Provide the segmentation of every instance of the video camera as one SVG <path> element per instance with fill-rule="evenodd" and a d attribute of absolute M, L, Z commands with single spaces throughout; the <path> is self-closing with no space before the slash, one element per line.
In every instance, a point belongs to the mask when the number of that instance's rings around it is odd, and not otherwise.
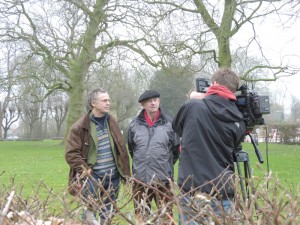
<path fill-rule="evenodd" d="M 236 94 L 237 102 L 236 100 L 236 105 L 240 112 L 242 113 L 244 122 L 246 127 L 246 131 L 247 133 L 251 132 L 255 125 L 262 125 L 264 124 L 264 120 L 262 116 L 264 114 L 269 114 L 270 112 L 269 96 L 261 96 L 257 94 L 254 92 L 248 90 L 247 85 L 244 84 L 236 91 L 241 92 Z M 207 90 L 210 85 L 209 81 L 207 79 L 201 78 L 197 78 L 196 81 L 196 88 L 197 92 L 206 93 Z"/>

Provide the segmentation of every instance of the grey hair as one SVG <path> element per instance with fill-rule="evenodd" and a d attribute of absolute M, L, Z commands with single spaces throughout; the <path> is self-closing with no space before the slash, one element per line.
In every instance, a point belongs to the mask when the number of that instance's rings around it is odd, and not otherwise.
<path fill-rule="evenodd" d="M 92 108 L 93 108 L 92 103 L 96 100 L 97 100 L 98 95 L 102 93 L 107 93 L 107 91 L 102 88 L 98 88 L 96 89 L 95 89 L 89 93 L 87 101 L 89 106 Z"/>

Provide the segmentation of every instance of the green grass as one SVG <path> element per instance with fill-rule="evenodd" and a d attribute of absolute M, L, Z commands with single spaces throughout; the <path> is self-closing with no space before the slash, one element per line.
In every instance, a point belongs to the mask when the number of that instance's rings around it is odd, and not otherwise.
<path fill-rule="evenodd" d="M 60 144 L 60 141 L 55 140 L 46 140 L 42 141 L 4 141 L 0 142 L 0 193 L 3 194 L 3 188 L 7 192 L 11 191 L 12 179 L 14 182 L 14 186 L 19 193 L 21 191 L 22 196 L 32 198 L 38 191 L 38 197 L 42 200 L 48 196 L 49 191 L 43 188 L 39 189 L 38 188 L 41 181 L 50 189 L 59 196 L 67 190 L 67 184 L 69 168 L 64 158 L 64 146 Z M 300 183 L 300 168 L 298 164 L 300 160 L 300 145 L 290 145 L 269 144 L 268 156 L 269 166 L 269 170 L 272 171 L 273 177 L 278 177 L 281 185 L 289 191 L 298 196 Z M 265 162 L 260 165 L 252 145 L 248 143 L 243 143 L 243 148 L 249 155 L 252 174 L 262 180 L 267 175 L 268 169 L 266 153 L 266 146 L 263 142 L 258 145 Z M 53 214 L 52 215 L 63 212 L 63 203 L 60 197 L 48 201 L 47 205 Z M 69 206 L 72 208 L 77 208 L 77 203 L 72 200 L 73 199 L 69 194 L 68 202 L 75 203 Z M 124 210 L 127 212 L 133 212 L 133 204 L 128 204 Z M 178 162 L 175 166 L 175 179 L 177 178 L 178 168 Z M 121 218 L 114 218 L 123 225 Z M 157 208 L 153 205 L 153 209 Z M 41 203 L 36 202 L 37 205 Z M 175 209 L 174 213 L 177 214 Z"/>
<path fill-rule="evenodd" d="M 30 195 L 37 190 L 38 184 L 42 181 L 50 188 L 52 188 L 56 192 L 66 191 L 67 178 L 69 170 L 64 158 L 64 148 L 59 141 L 45 140 L 47 141 L 10 141 L 8 142 L 4 141 L 0 142 L 0 174 L 3 173 L 0 177 L 0 187 L 7 186 L 5 187 L 10 187 L 13 177 L 14 185 L 18 188 L 22 188 L 24 195 Z"/>
<path fill-rule="evenodd" d="M 60 144 L 60 141 L 52 140 L 46 140 L 42 141 L 4 141 L 0 142 L 0 175 L 0 187 L 10 187 L 12 177 L 14 177 L 14 182 L 16 187 L 23 187 L 23 194 L 30 195 L 35 191 L 41 179 L 49 188 L 53 188 L 54 192 L 61 192 L 66 190 L 69 169 L 64 158 L 64 146 Z M 288 187 L 293 191 L 299 190 L 300 178 L 300 168 L 299 164 L 300 158 L 300 145 L 291 145 L 269 144 L 268 149 L 269 170 L 272 172 L 273 176 L 278 176 L 280 183 Z M 262 164 L 259 163 L 252 145 L 248 143 L 243 143 L 243 148 L 249 155 L 250 163 L 254 176 L 263 177 L 267 174 L 268 169 L 267 166 L 266 147 L 265 143 L 260 143 L 258 146 L 265 162 Z M 177 177 L 177 163 L 175 166 L 175 180 Z"/>
<path fill-rule="evenodd" d="M 252 176 L 264 177 L 270 171 L 273 177 L 278 177 L 280 184 L 284 185 L 288 190 L 295 191 L 299 190 L 300 178 L 300 168 L 299 164 L 300 158 L 300 145 L 290 145 L 272 144 L 268 144 L 268 146 L 264 143 L 259 143 L 258 147 L 264 159 L 264 163 L 262 164 L 259 163 L 252 144 L 247 143 L 243 143 L 243 148 L 249 155 L 251 168 L 252 168 Z"/>

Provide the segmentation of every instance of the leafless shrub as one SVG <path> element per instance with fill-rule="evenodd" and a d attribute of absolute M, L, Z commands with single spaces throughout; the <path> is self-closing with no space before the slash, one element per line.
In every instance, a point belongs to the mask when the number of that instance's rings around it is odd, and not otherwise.
<path fill-rule="evenodd" d="M 214 199 L 194 189 L 190 195 L 192 200 L 189 204 L 194 213 L 192 219 L 200 224 L 272 224 L 282 225 L 285 224 L 293 225 L 299 223 L 299 186 L 292 194 L 279 183 L 278 179 L 270 174 L 268 177 L 259 179 L 247 183 L 247 197 L 245 200 L 239 184 L 239 180 L 235 178 L 235 198 L 232 211 L 228 214 L 225 213 L 221 205 L 216 205 L 221 213 L 218 217 L 209 203 Z M 103 200 L 110 197 L 104 193 L 104 195 L 99 195 L 101 199 L 87 199 L 80 195 L 75 198 L 67 194 L 65 190 L 58 194 L 41 181 L 32 195 L 27 197 L 22 194 L 22 190 L 16 190 L 13 184 L 8 188 L 3 185 L 0 188 L 0 225 L 35 225 L 39 224 L 44 225 L 71 225 L 81 224 L 81 205 L 90 204 L 97 210 L 104 207 Z M 147 212 L 147 217 L 135 216 L 134 213 L 132 187 L 133 182 L 138 182 L 132 177 L 127 180 L 126 185 L 122 185 L 117 202 L 110 201 L 114 206 L 114 211 L 112 211 L 106 224 L 130 224 L 134 225 L 153 224 L 178 224 L 178 214 L 184 210 L 181 203 L 183 196 L 177 184 L 171 181 L 171 195 L 165 195 L 170 200 L 158 208 L 154 206 Z M 146 202 L 141 202 L 135 206 L 143 209 L 147 209 Z M 104 191 L 101 182 L 98 183 L 99 190 Z M 143 184 L 145 187 L 150 189 L 156 187 Z M 173 207 L 173 215 L 167 209 Z M 198 204 L 193 204 L 194 200 L 198 202 Z M 155 188 L 155 191 L 160 192 L 161 191 Z"/>

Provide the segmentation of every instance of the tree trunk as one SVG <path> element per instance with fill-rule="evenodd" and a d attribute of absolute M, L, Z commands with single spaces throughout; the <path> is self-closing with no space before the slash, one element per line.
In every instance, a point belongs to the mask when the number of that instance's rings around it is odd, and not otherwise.
<path fill-rule="evenodd" d="M 67 116 L 67 125 L 65 137 L 64 139 L 65 139 L 68 133 L 71 126 L 82 116 L 84 107 L 83 100 L 84 89 L 83 85 L 83 81 L 82 76 L 78 76 L 77 74 L 72 80 L 72 87 L 70 91 L 69 102 L 69 108 Z"/>
<path fill-rule="evenodd" d="M 3 116 L 2 107 L 2 103 L 0 100 L 0 140 L 4 139 L 2 137 L 2 124 Z"/>
<path fill-rule="evenodd" d="M 232 62 L 230 48 L 229 39 L 230 38 L 221 36 L 222 37 L 218 37 L 219 55 L 219 67 L 226 67 L 231 68 L 231 64 Z"/>
<path fill-rule="evenodd" d="M 104 13 L 103 12 L 103 8 L 108 3 L 105 1 L 97 0 L 94 7 L 94 10 L 90 16 L 91 20 L 89 22 L 87 29 L 85 33 L 85 38 L 82 44 L 81 52 L 77 58 L 71 63 L 70 70 L 71 89 L 70 92 L 70 101 L 69 108 L 67 116 L 67 124 L 66 131 L 64 139 L 65 140 L 70 128 L 82 115 L 84 111 L 84 104 L 83 100 L 84 92 L 84 82 L 89 70 L 90 66 L 95 59 L 96 58 L 95 45 L 97 37 L 99 24 L 102 22 Z"/>

